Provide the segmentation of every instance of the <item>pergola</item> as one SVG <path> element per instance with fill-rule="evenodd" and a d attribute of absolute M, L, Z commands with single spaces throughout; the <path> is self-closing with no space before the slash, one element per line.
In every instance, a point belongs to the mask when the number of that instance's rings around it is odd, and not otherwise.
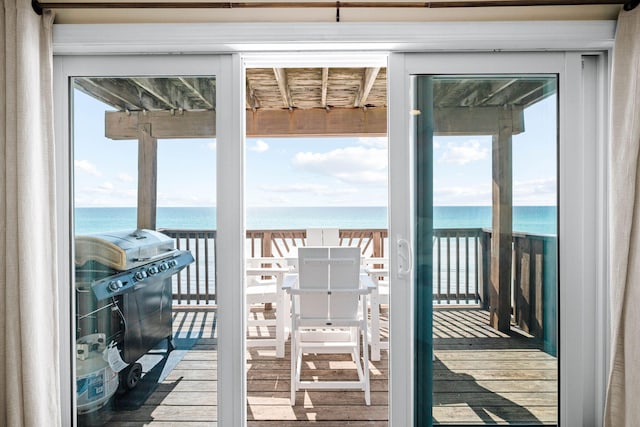
<path fill-rule="evenodd" d="M 555 92 L 555 80 L 545 76 L 529 76 L 522 78 L 503 76 L 449 76 L 433 79 L 433 116 L 435 135 L 491 135 L 493 139 L 492 175 L 493 179 L 491 271 L 489 303 L 492 326 L 504 332 L 510 329 L 512 242 L 512 136 L 524 131 L 524 109 Z M 368 68 L 251 68 L 246 70 L 246 137 L 387 136 L 387 77 L 385 68 Z M 116 109 L 105 113 L 106 137 L 117 140 L 137 139 L 139 143 L 138 168 L 138 227 L 156 229 L 157 140 L 165 138 L 216 138 L 216 77 L 191 77 L 130 77 L 126 78 L 96 77 L 73 79 L 76 88 Z"/>

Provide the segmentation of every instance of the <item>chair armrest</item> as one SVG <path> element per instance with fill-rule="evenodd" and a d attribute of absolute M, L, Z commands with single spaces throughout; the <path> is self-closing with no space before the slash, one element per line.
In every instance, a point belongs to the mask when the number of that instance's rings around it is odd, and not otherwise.
<path fill-rule="evenodd" d="M 372 291 L 376 289 L 376 284 L 368 274 L 361 274 L 360 277 L 360 281 L 361 287 L 366 293 L 370 293 Z"/>
<path fill-rule="evenodd" d="M 288 292 L 292 292 L 298 282 L 298 274 L 286 274 L 284 278 L 282 286 L 282 290 L 283 289 Z"/>

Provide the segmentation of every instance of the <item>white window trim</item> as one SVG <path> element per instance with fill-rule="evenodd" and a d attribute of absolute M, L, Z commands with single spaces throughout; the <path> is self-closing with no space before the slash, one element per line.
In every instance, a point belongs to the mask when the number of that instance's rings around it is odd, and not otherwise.
<path fill-rule="evenodd" d="M 406 52 L 465 51 L 592 51 L 599 55 L 612 50 L 615 33 L 615 21 L 541 21 L 533 22 L 399 23 L 379 23 L 283 24 L 279 23 L 187 24 L 106 24 L 54 25 L 54 55 L 111 55 L 191 53 L 195 54 L 277 52 Z M 588 167 L 594 167 L 595 176 L 588 176 L 597 187 L 596 194 L 589 200 L 582 200 L 580 206 L 594 208 L 592 215 L 598 227 L 592 240 L 582 244 L 595 244 L 598 248 L 582 256 L 580 266 L 592 266 L 598 285 L 598 294 L 595 336 L 592 342 L 584 342 L 583 351 L 593 351 L 597 371 L 595 413 L 599 412 L 605 384 L 599 371 L 606 371 L 607 345 L 596 348 L 592 346 L 607 344 L 606 289 L 606 134 L 607 102 L 610 64 L 603 65 L 601 60 L 596 67 L 598 76 L 597 96 L 601 103 L 594 113 L 599 122 L 597 135 L 591 135 L 598 151 L 594 158 L 581 159 L 584 173 Z M 68 101 L 66 97 L 66 70 L 59 60 L 54 63 L 57 153 L 57 191 L 63 202 L 59 204 L 59 246 L 60 256 L 59 283 L 70 283 L 68 258 L 71 248 L 70 239 L 72 226 L 68 210 L 71 185 L 68 140 Z M 228 399 L 219 406 L 219 417 L 225 417 L 225 425 L 239 426 L 245 424 L 244 381 L 242 385 L 227 391 Z M 243 281 L 243 265 L 231 265 L 224 280 Z M 62 391 L 61 403 L 65 417 L 72 417 L 69 402 L 72 397 L 68 388 Z M 241 307 L 243 299 L 241 286 L 227 295 L 233 307 Z M 233 253 L 239 254 L 231 241 L 239 236 L 239 224 L 233 224 L 227 240 Z M 236 359 L 227 375 L 244 378 L 244 366 L 239 374 L 239 363 Z M 61 316 L 60 335 L 70 337 L 70 330 L 65 318 Z M 227 65 L 240 77 L 239 57 L 235 56 Z M 390 111 L 390 129 L 400 124 L 399 112 Z M 242 309 L 230 315 L 237 317 L 238 336 L 242 336 Z M 61 360 L 71 360 L 70 347 L 62 345 Z M 60 300 L 61 313 L 70 313 L 70 300 Z M 244 345 L 229 338 L 231 347 L 242 353 Z M 391 377 L 390 390 L 401 388 L 399 379 Z M 229 203 L 237 209 L 242 209 L 243 201 L 230 198 Z M 234 157 L 238 175 L 244 170 L 242 160 Z M 592 419 L 586 402 L 580 406 L 585 414 L 584 419 Z M 239 192 L 243 178 L 236 175 L 234 189 Z M 230 121 L 231 133 L 241 131 L 239 124 Z M 62 383 L 72 374 L 61 369 Z M 392 414 L 392 425 L 404 425 L 397 418 Z M 399 231 L 390 223 L 390 236 Z M 70 425 L 69 418 L 65 418 L 62 425 Z M 232 81 L 233 85 L 242 85 L 242 81 Z M 560 224 L 569 219 L 561 217 Z M 595 425 L 601 420 L 595 417 Z M 237 152 L 228 155 L 238 156 Z"/>

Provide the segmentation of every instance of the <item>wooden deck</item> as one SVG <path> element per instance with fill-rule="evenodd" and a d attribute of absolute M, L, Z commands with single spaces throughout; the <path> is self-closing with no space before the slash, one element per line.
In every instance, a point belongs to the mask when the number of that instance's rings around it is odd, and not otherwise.
<path fill-rule="evenodd" d="M 433 424 L 557 424 L 557 359 L 542 351 L 532 339 L 520 334 L 503 335 L 488 327 L 488 312 L 477 309 L 436 309 L 434 320 L 435 362 Z M 252 347 L 247 351 L 247 418 L 249 427 L 301 426 L 309 424 L 321 426 L 388 426 L 388 354 L 383 350 L 381 362 L 371 362 L 371 406 L 365 406 L 362 391 L 322 391 L 298 392 L 296 407 L 289 405 L 289 353 L 282 359 L 277 359 L 273 348 Z M 178 348 L 171 353 L 155 390 L 139 408 L 113 413 L 109 426 L 168 426 L 191 427 L 216 425 L 217 361 L 215 319 L 215 311 L 188 311 L 176 310 L 174 324 Z M 325 356 L 305 358 L 304 376 L 321 375 L 325 378 L 333 376 L 347 377 L 355 374 L 349 359 L 330 360 Z M 273 332 L 265 327 L 249 331 L 252 336 L 267 336 Z M 258 309 L 256 316 L 272 314 Z"/>

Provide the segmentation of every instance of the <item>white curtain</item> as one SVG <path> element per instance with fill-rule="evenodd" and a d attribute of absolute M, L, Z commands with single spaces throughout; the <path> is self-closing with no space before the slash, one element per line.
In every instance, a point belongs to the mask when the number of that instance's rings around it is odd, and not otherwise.
<path fill-rule="evenodd" d="M 611 255 L 610 268 L 612 339 L 612 359 L 605 412 L 605 427 L 637 427 L 640 420 L 640 311 L 638 307 L 640 300 L 640 173 L 638 169 L 640 152 L 640 6 L 631 11 L 621 11 L 618 21 L 613 60 L 612 93 L 610 185 L 610 202 L 611 218 L 610 239 Z"/>
<path fill-rule="evenodd" d="M 53 16 L 50 12 L 39 17 L 32 9 L 30 0 L 4 0 L 0 12 L 0 426 L 60 426 L 60 392 L 58 322 L 58 286 L 56 278 L 55 179 L 53 121 L 52 70 L 52 30 Z"/>

